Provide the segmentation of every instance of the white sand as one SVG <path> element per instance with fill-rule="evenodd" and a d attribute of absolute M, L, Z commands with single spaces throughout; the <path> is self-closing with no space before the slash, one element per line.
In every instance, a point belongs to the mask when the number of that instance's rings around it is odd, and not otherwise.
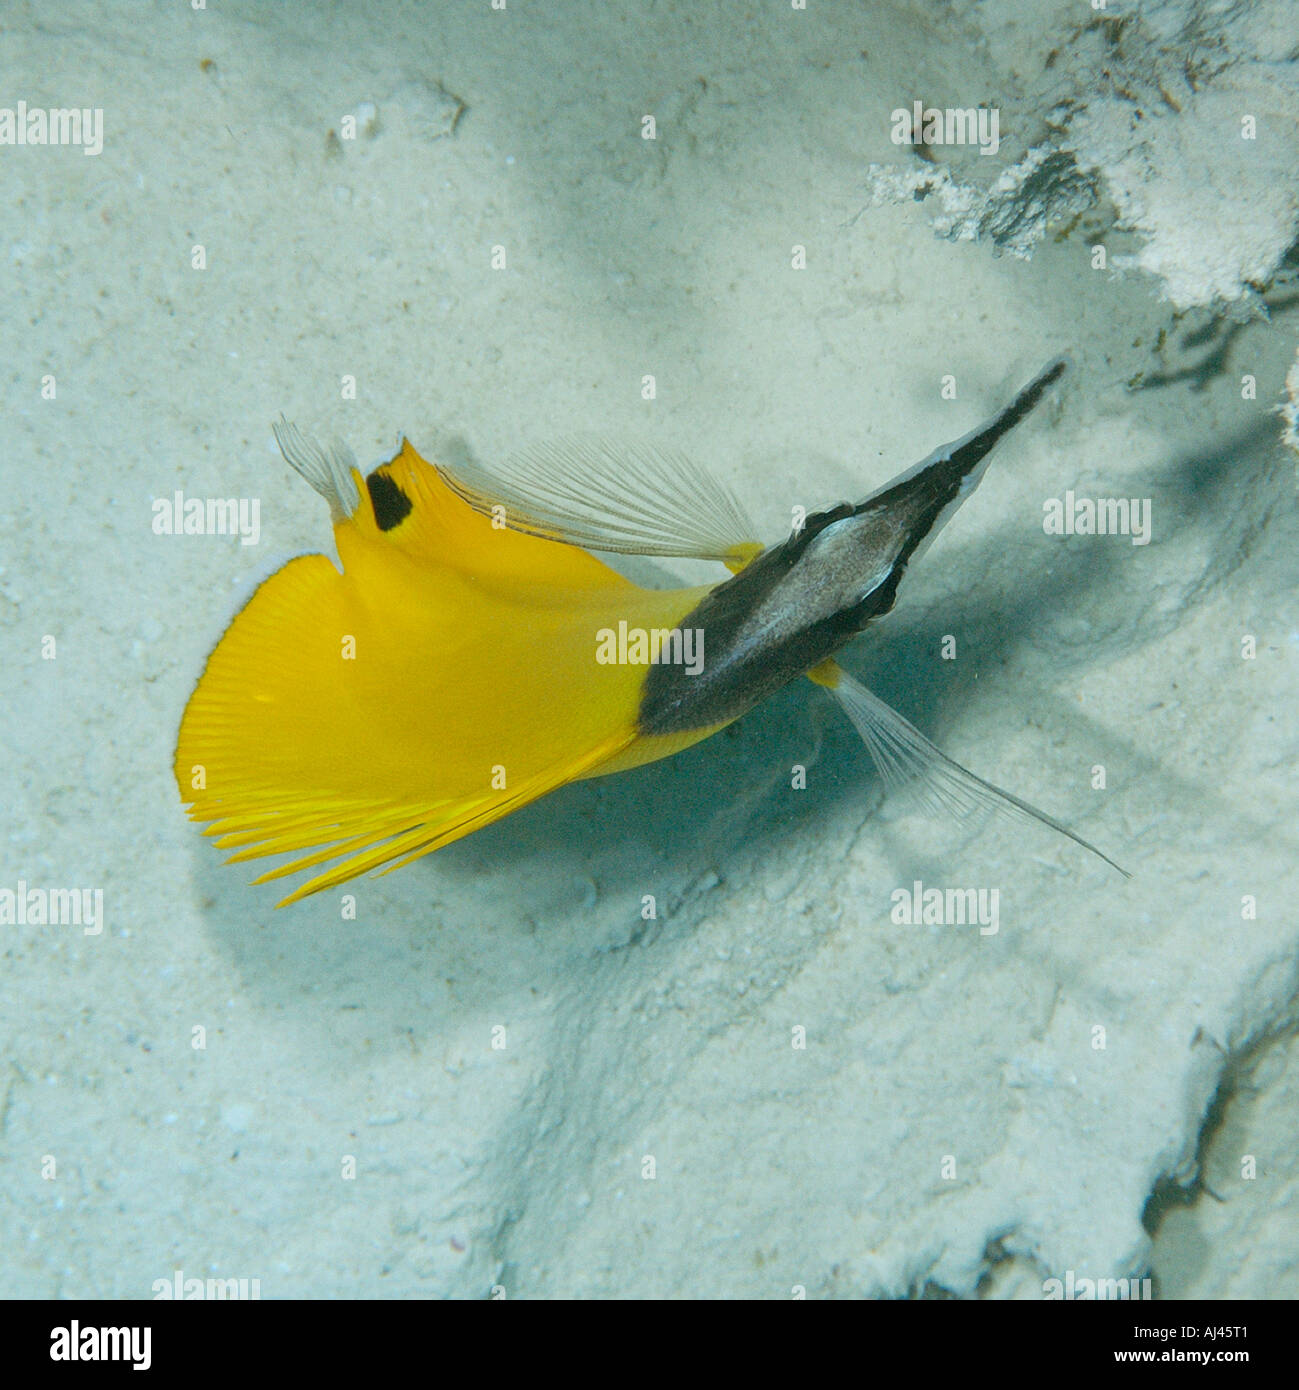
<path fill-rule="evenodd" d="M 0 1294 L 141 1297 L 174 1274 L 259 1279 L 262 1296 L 755 1296 L 864 1296 L 926 1289 L 1038 1298 L 1047 1278 L 1158 1275 L 1167 1292 L 1296 1296 L 1294 1108 L 1276 1104 L 1221 1128 L 1213 1162 L 1235 1174 L 1227 1217 L 1187 1207 L 1153 1257 L 1141 1211 L 1162 1177 L 1189 1181 L 1208 1101 L 1247 1056 L 1258 1085 L 1294 1085 L 1265 1045 L 1296 1007 L 1294 667 L 1299 648 L 1293 466 L 1273 411 L 1296 346 L 1293 311 L 1233 329 L 1222 369 L 1190 375 L 1228 336 L 1191 346 L 1168 301 L 1235 293 L 1282 252 L 1296 153 L 1266 132 L 1292 172 L 1250 261 L 1187 279 L 1176 168 L 1159 163 L 1158 203 L 1141 203 L 1141 151 L 1115 150 L 1114 108 L 1097 104 L 1090 147 L 1123 173 L 1066 238 L 1035 241 L 1031 260 L 933 234 L 928 200 L 878 204 L 868 166 L 918 167 L 888 139 L 893 106 L 1003 102 L 1000 155 L 939 151 L 957 184 L 980 190 L 1049 136 L 1039 104 L 1046 53 L 1063 88 L 1086 81 L 1077 4 L 973 6 L 569 5 L 455 5 L 105 7 L 11 7 L 0 40 L 1 104 L 103 107 L 104 151 L 2 147 L 0 362 L 5 366 L 0 627 L 6 767 L 0 883 L 102 888 L 107 928 L 4 926 Z M 377 460 L 402 430 L 419 446 L 457 434 L 482 458 L 578 429 L 686 446 L 743 494 L 774 538 L 794 508 L 860 496 L 986 415 L 1062 348 L 1077 366 L 1053 404 L 1004 444 L 982 488 L 904 583 L 898 613 L 859 643 L 848 664 L 957 758 L 1071 822 L 1136 873 L 1127 883 L 1043 829 L 936 822 L 888 804 L 849 724 L 806 682 L 680 759 L 567 791 L 396 875 L 357 884 L 359 920 L 341 921 L 338 893 L 279 912 L 185 822 L 169 767 L 176 725 L 207 652 L 253 585 L 291 554 L 329 546 L 326 508 L 278 461 L 268 425 L 280 412 Z M 261 541 L 153 535 L 150 503 L 174 493 L 260 500 Z M 1044 535 L 1043 502 L 1065 493 L 1151 499 L 1154 540 Z M 999 890 L 999 930 L 893 924 L 890 894 L 915 882 Z M 1098 238 L 1156 275 L 1090 268 Z M 366 102 L 378 128 L 350 143 L 327 137 Z M 1171 142 L 1194 200 L 1190 123 Z M 1132 232 L 1107 231 L 1105 199 L 1128 211 Z M 1271 57 L 1282 113 L 1294 67 Z M 1249 189 L 1221 214 L 1249 224 Z"/>

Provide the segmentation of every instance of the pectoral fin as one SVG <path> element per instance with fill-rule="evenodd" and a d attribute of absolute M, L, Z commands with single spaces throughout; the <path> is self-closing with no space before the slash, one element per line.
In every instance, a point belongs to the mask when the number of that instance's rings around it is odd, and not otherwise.
<path fill-rule="evenodd" d="M 1092 844 L 1043 811 L 975 775 L 947 756 L 893 709 L 831 661 L 827 661 L 808 674 L 815 682 L 828 688 L 838 700 L 865 743 L 888 791 L 914 785 L 929 811 L 965 817 L 978 810 L 988 809 L 1022 820 L 1034 820 L 1050 827 L 1103 860 L 1126 878 L 1131 875 Z"/>
<path fill-rule="evenodd" d="M 565 440 L 524 450 L 491 471 L 470 464 L 438 465 L 448 484 L 475 510 L 489 516 L 501 507 L 507 527 L 520 532 L 604 552 L 718 560 L 738 571 L 763 549 L 741 504 L 725 486 L 680 453 L 643 445 L 622 445 L 598 438 Z"/>

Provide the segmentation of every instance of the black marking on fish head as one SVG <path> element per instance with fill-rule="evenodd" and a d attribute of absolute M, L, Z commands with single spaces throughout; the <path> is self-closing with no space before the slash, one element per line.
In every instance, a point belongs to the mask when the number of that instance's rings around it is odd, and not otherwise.
<path fill-rule="evenodd" d="M 878 587 L 859 537 L 850 544 L 839 527 L 855 525 L 855 508 L 846 503 L 809 517 L 801 531 L 761 553 L 742 571 L 710 592 L 678 625 L 682 629 L 697 629 L 703 633 L 703 667 L 694 675 L 683 665 L 651 665 L 643 690 L 637 725 L 643 735 L 663 734 L 707 727 L 733 719 L 837 651 L 875 615 L 868 591 Z M 880 533 L 874 545 L 890 548 L 890 536 Z M 873 572 L 886 577 L 878 563 Z"/>
<path fill-rule="evenodd" d="M 637 724 L 644 735 L 703 729 L 735 719 L 775 690 L 827 659 L 874 619 L 892 610 L 903 574 L 977 486 L 994 445 L 1035 407 L 1049 386 L 1067 369 L 1063 358 L 1048 364 L 997 416 L 969 434 L 941 448 L 854 507 L 845 503 L 809 518 L 804 530 L 762 554 L 732 579 L 713 589 L 679 626 L 703 631 L 703 663 L 695 675 L 681 665 L 652 666 L 643 689 Z"/>

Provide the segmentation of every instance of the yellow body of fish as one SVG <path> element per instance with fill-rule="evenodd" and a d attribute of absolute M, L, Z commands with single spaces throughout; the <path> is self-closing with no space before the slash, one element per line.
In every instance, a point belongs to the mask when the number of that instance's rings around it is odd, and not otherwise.
<path fill-rule="evenodd" d="M 402 520 L 382 530 L 366 485 L 354 513 L 334 524 L 342 574 L 323 554 L 295 558 L 266 581 L 235 619 L 212 654 L 183 716 L 174 771 L 189 814 L 238 859 L 310 850 L 257 882 L 341 858 L 285 899 L 285 904 L 385 863 L 395 867 L 487 824 L 563 784 L 665 757 L 715 731 L 646 738 L 636 728 L 646 666 L 597 662 L 597 633 L 621 622 L 648 630 L 674 628 L 711 587 L 650 591 L 629 581 L 584 549 L 499 526 L 465 502 L 409 444 L 378 472 L 411 505 Z"/>

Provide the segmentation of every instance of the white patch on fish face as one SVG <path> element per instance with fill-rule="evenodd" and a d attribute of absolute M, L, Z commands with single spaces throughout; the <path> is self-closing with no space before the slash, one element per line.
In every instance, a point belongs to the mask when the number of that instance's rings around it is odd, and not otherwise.
<path fill-rule="evenodd" d="M 857 605 L 888 578 L 905 541 L 898 528 L 879 511 L 846 517 L 828 526 L 812 541 L 796 569 L 802 572 L 808 585 L 819 596 L 820 618 Z"/>
<path fill-rule="evenodd" d="M 775 646 L 792 639 L 810 627 L 857 606 L 887 579 L 906 538 L 881 512 L 870 512 L 833 521 L 811 540 L 790 571 L 758 606 L 743 625 L 742 645 Z"/>

